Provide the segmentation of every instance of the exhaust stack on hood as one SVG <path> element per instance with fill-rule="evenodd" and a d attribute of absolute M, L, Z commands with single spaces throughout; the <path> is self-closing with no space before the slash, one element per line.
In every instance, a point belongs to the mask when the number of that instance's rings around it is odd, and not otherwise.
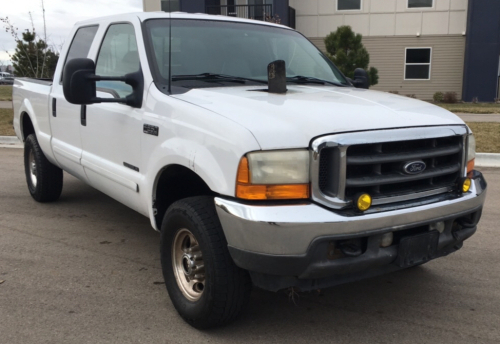
<path fill-rule="evenodd" d="M 286 81 L 286 64 L 284 60 L 278 60 L 273 62 L 268 65 L 268 93 L 284 94 L 287 92 Z"/>

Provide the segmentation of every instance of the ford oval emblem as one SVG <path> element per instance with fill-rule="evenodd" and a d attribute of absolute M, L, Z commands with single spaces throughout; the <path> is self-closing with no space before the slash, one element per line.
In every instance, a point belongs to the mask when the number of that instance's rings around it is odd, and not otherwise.
<path fill-rule="evenodd" d="M 422 173 L 426 168 L 426 164 L 422 161 L 415 161 L 407 163 L 406 163 L 403 168 L 404 172 L 407 174 L 413 175 Z"/>

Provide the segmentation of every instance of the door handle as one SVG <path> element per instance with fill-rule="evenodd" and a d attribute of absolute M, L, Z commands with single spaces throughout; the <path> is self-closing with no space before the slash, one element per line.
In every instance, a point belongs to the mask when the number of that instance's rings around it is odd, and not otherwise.
<path fill-rule="evenodd" d="M 82 126 L 86 126 L 87 122 L 86 121 L 86 105 L 82 105 L 81 108 L 81 124 Z"/>
<path fill-rule="evenodd" d="M 56 109 L 56 98 L 52 98 L 52 113 L 53 117 L 56 117 L 57 116 Z"/>

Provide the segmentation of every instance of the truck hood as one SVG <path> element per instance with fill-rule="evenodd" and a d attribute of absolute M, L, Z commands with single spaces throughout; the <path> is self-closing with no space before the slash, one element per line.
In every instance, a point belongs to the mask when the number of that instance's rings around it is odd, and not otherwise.
<path fill-rule="evenodd" d="M 409 127 L 465 124 L 460 118 L 448 111 L 429 103 L 384 92 L 351 88 L 316 86 L 299 86 L 291 85 L 285 95 L 267 93 L 266 88 L 261 86 L 244 87 L 230 87 L 195 89 L 175 97 L 216 113 L 242 125 L 252 132 L 263 150 L 308 147 L 312 138 L 328 134 L 355 131 Z"/>

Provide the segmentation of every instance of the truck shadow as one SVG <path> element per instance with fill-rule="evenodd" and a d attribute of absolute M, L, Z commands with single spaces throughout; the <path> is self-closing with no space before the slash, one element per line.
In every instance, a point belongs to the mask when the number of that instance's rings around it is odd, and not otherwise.
<path fill-rule="evenodd" d="M 402 334 L 403 329 L 411 323 L 414 333 L 433 319 L 446 317 L 449 313 L 447 303 L 453 303 L 456 296 L 450 292 L 457 281 L 439 273 L 443 268 L 442 260 L 431 262 L 426 265 L 367 280 L 338 286 L 325 290 L 291 295 L 285 291 L 274 293 L 257 289 L 253 290 L 247 311 L 234 323 L 224 328 L 201 332 L 191 328 L 178 317 L 166 294 L 158 303 L 158 307 L 150 311 L 165 315 L 178 326 L 193 335 L 197 342 L 206 341 L 229 342 L 269 341 L 292 342 L 347 342 L 356 343 L 373 342 L 373 334 L 383 332 L 383 337 L 389 341 L 394 333 Z M 99 242 L 134 242 L 127 248 L 125 244 L 113 254 L 120 258 L 134 260 L 154 270 L 155 284 L 162 284 L 158 247 L 160 235 L 152 230 L 148 219 L 69 176 L 65 183 L 65 189 L 55 211 L 67 217 L 81 217 L 86 219 L 73 224 L 84 230 L 89 227 L 98 226 Z M 162 329 L 162 321 L 158 318 L 157 328 Z M 157 289 L 165 287 L 156 285 Z M 153 329 L 156 324 L 150 324 Z"/>

